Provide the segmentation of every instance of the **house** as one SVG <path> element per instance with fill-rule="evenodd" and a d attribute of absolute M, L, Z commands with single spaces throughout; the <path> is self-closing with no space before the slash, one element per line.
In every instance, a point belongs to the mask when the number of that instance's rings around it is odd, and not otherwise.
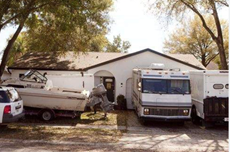
<path fill-rule="evenodd" d="M 166 68 L 171 69 L 178 68 L 181 70 L 201 70 L 206 68 L 192 55 L 170 54 L 166 55 L 150 49 L 143 49 L 145 50 L 138 51 L 134 53 L 115 53 L 93 52 L 74 54 L 73 52 L 69 52 L 62 56 L 49 53 L 40 52 L 38 53 L 27 53 L 14 63 L 14 65 L 8 68 L 12 73 L 11 77 L 18 78 L 29 69 L 37 69 L 42 73 L 47 72 L 47 77 L 53 81 L 53 85 L 56 86 L 70 88 L 92 90 L 93 87 L 103 82 L 107 90 L 107 95 L 109 100 L 113 102 L 117 96 L 121 94 L 125 96 L 127 100 L 127 105 L 130 110 L 132 107 L 131 101 L 132 91 L 132 70 L 137 67 L 148 67 L 152 63 L 164 63 Z"/>

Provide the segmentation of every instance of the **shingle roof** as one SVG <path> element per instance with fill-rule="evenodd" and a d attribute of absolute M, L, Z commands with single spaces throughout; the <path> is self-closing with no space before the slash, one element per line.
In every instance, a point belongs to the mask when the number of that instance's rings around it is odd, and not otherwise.
<path fill-rule="evenodd" d="M 13 64 L 9 69 L 28 69 L 49 70 L 81 70 L 85 70 L 98 66 L 125 58 L 134 55 L 147 51 L 149 51 L 177 61 L 188 65 L 194 67 L 198 69 L 204 69 L 204 68 L 201 63 L 200 65 L 198 60 L 191 55 L 181 55 L 175 54 L 171 55 L 171 54 L 166 55 L 149 49 L 144 50 L 133 53 L 120 53 L 90 52 L 83 54 L 84 53 L 75 54 L 72 52 L 68 52 L 64 55 L 56 55 L 52 53 L 42 52 L 38 52 L 28 53 L 24 55 Z"/>
<path fill-rule="evenodd" d="M 199 60 L 198 60 L 191 54 L 174 54 L 166 53 L 166 55 L 167 55 L 174 58 L 178 59 L 182 61 L 196 66 L 201 68 L 206 69 Z"/>

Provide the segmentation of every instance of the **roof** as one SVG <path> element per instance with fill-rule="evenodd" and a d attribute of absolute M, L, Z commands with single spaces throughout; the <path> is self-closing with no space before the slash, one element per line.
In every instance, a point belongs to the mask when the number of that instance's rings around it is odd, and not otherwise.
<path fill-rule="evenodd" d="M 167 55 L 174 58 L 178 59 L 182 61 L 196 66 L 201 68 L 206 69 L 199 60 L 198 60 L 191 54 L 174 54 L 166 53 L 166 55 Z"/>
<path fill-rule="evenodd" d="M 99 52 L 94 52 L 82 53 L 76 54 L 72 52 L 68 52 L 64 55 L 55 55 L 54 53 L 44 52 L 38 52 L 28 53 L 24 55 L 13 64 L 9 69 L 29 69 L 46 70 L 73 71 L 79 71 L 86 70 L 106 64 L 122 59 L 135 55 L 148 51 L 162 56 L 189 66 L 200 70 L 205 69 L 202 65 L 196 58 L 191 55 L 186 55 L 170 54 L 166 55 L 150 49 L 146 49 L 132 53 L 121 53 Z"/>

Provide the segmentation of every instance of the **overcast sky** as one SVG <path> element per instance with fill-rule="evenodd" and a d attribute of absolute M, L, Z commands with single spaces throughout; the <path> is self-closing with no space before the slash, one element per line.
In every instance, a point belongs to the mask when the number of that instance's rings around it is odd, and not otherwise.
<path fill-rule="evenodd" d="M 111 30 L 109 34 L 108 33 L 108 37 L 112 42 L 113 36 L 120 34 L 123 40 L 128 40 L 131 44 L 131 48 L 129 49 L 129 53 L 138 51 L 146 48 L 150 48 L 157 51 L 162 52 L 163 44 L 165 37 L 176 27 L 171 25 L 166 28 L 160 22 L 154 15 L 148 12 L 146 7 L 142 0 L 114 0 L 114 10 L 110 14 L 110 15 L 114 22 L 111 26 Z M 4 49 L 6 45 L 6 40 L 9 36 L 15 32 L 15 27 L 8 27 L 1 31 L 0 36 L 0 50 Z M 229 19 L 229 13 L 228 8 L 226 8 L 220 12 L 219 16 L 225 19 Z"/>

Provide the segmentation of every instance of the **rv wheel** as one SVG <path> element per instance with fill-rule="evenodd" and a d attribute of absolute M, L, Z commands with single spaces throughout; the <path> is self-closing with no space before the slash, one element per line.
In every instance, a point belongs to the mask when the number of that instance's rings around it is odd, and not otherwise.
<path fill-rule="evenodd" d="M 54 117 L 52 112 L 49 110 L 45 110 L 41 112 L 41 119 L 45 121 L 49 121 L 53 119 L 53 117 Z"/>
<path fill-rule="evenodd" d="M 196 109 L 194 106 L 192 109 L 191 118 L 192 116 L 192 121 L 194 124 L 198 124 L 199 122 L 199 117 L 197 116 Z"/>

